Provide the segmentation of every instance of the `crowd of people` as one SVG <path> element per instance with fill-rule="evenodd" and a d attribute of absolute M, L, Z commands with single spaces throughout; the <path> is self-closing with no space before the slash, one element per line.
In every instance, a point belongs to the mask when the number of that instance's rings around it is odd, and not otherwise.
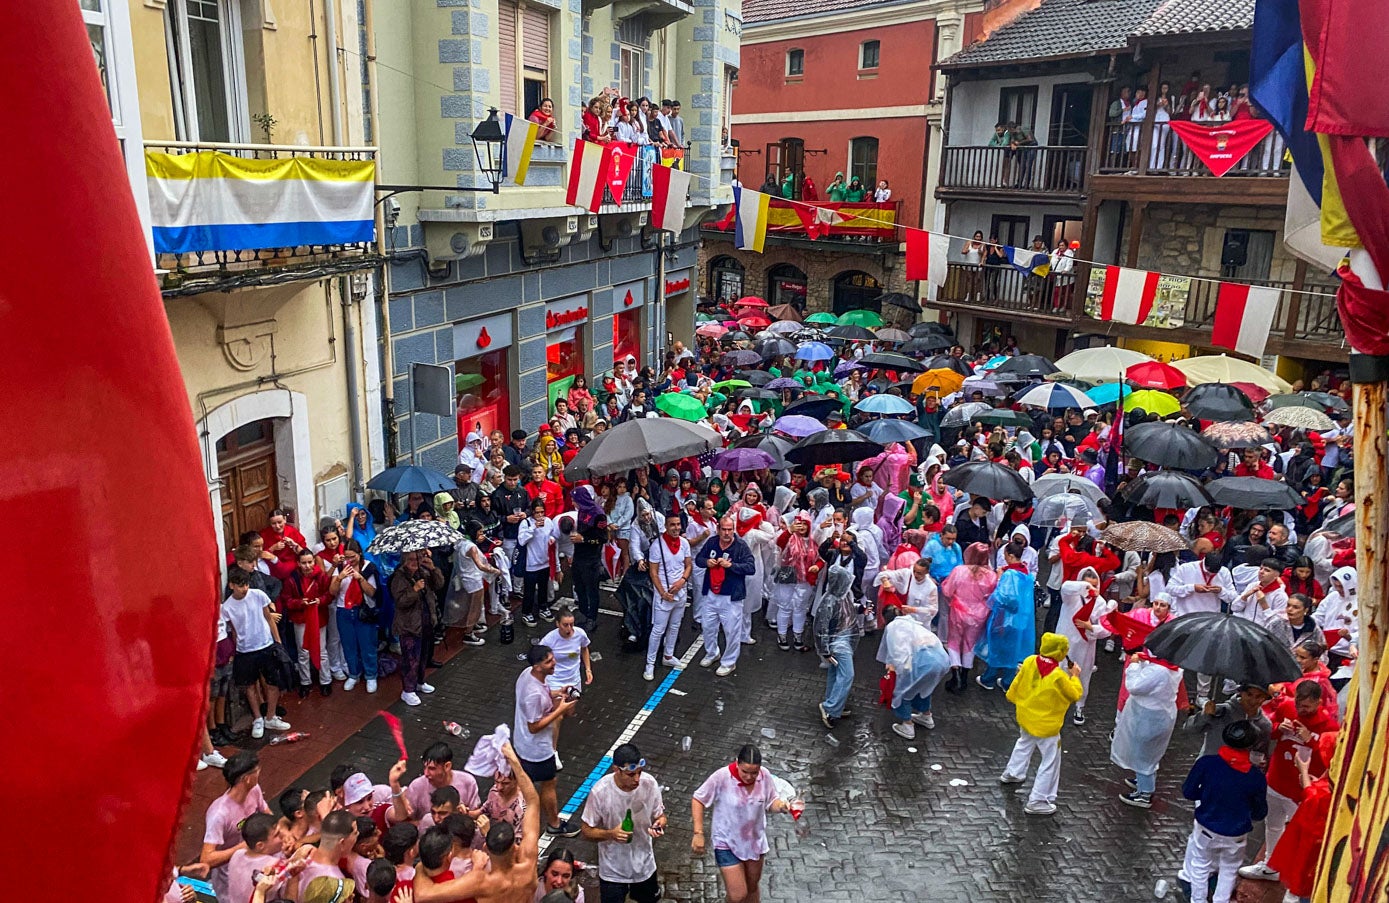
<path fill-rule="evenodd" d="M 699 665 L 734 680 L 743 648 L 769 641 L 785 656 L 811 655 L 827 673 L 824 697 L 806 708 L 830 730 L 854 718 L 855 652 L 865 636 L 876 636 L 892 731 L 906 742 L 936 727 L 934 692 L 1002 692 L 1016 706 L 1019 738 L 998 780 L 1018 784 L 1041 754 L 1024 811 L 1042 818 L 1057 811 L 1062 728 L 1112 704 L 1118 710 L 1110 758 L 1131 775 L 1125 805 L 1151 808 L 1160 764 L 1176 727 L 1204 734 L 1204 747 L 1181 791 L 1198 806 L 1182 872 L 1195 900 L 1228 901 L 1236 876 L 1279 881 L 1306 899 L 1327 798 L 1326 781 L 1358 635 L 1354 541 L 1326 524 L 1352 510 L 1349 410 L 1335 403 L 1346 388 L 1324 373 L 1310 387 L 1340 422 L 1330 431 L 1270 427 L 1269 443 L 1221 452 L 1197 482 L 1242 475 L 1287 484 L 1302 502 L 1277 511 L 1202 505 L 1157 510 L 1131 501 L 1129 486 L 1156 469 L 1116 441 L 1122 430 L 1161 420 L 1182 431 L 1206 425 L 1179 400 L 1165 419 L 1137 410 L 1024 407 L 1004 365 L 1020 351 L 1011 337 L 900 369 L 873 356 L 882 342 L 840 342 L 829 357 L 799 353 L 827 336 L 803 324 L 780 332 L 798 340 L 797 352 L 755 354 L 708 331 L 692 349 L 677 342 L 658 371 L 626 360 L 592 387 L 579 377 L 535 436 L 469 433 L 462 438 L 454 491 L 353 505 L 343 522 L 325 520 L 312 544 L 278 511 L 231 555 L 203 764 L 222 768 L 229 790 L 209 809 L 202 863 L 234 898 L 341 900 L 344 881 L 364 900 L 580 898 L 572 855 L 559 848 L 537 863 L 540 836 L 595 840 L 603 901 L 658 899 L 651 842 L 663 834 L 667 811 L 637 749 L 623 745 L 577 821 L 561 821 L 556 792 L 560 728 L 594 678 L 590 639 L 600 628 L 599 597 L 613 592 L 623 612 L 619 636 L 650 682 L 664 669 L 683 669 L 676 638 L 689 625 L 703 635 Z M 252 738 L 291 728 L 277 708 L 280 692 L 374 691 L 395 673 L 407 705 L 429 693 L 434 641 L 453 628 L 472 647 L 516 621 L 539 634 L 517 679 L 512 730 L 483 740 L 463 771 L 443 743 L 425 751 L 422 776 L 403 786 L 409 762 L 398 762 L 382 785 L 341 768 L 328 789 L 282 794 L 276 819 L 257 787 L 255 752 L 221 756 L 235 705 L 250 706 Z M 1225 685 L 1157 658 L 1115 626 L 1120 616 L 1150 629 L 1190 614 L 1223 611 L 1258 623 L 1295 655 L 1303 677 L 1280 685 Z M 712 847 L 731 901 L 758 900 L 767 812 L 789 809 L 796 794 L 761 767 L 760 752 L 749 746 L 693 794 L 694 852 L 705 852 L 704 807 L 713 806 Z M 726 448 L 767 452 L 755 465 L 721 470 L 716 450 L 619 473 L 580 476 L 570 465 L 587 443 L 630 422 L 666 415 L 672 395 L 689 396 Z M 876 395 L 892 397 L 914 438 L 875 444 L 852 460 L 793 465 L 783 450 L 823 430 L 874 429 Z M 1076 480 L 1094 488 L 1054 514 L 1041 497 L 994 498 L 952 486 L 951 471 L 976 461 L 999 465 L 1029 486 Z M 461 533 L 454 547 L 385 557 L 370 551 L 377 530 L 415 518 L 445 521 Z M 1129 552 L 1105 542 L 1106 529 L 1135 520 L 1162 524 L 1183 538 L 1180 552 Z M 1090 679 L 1104 656 L 1118 658 L 1124 679 L 1118 700 L 1093 698 Z M 930 366 L 962 375 L 956 391 L 916 390 L 915 373 Z M 1241 868 L 1246 836 L 1257 820 L 1266 824 L 1263 856 Z M 808 400 L 824 406 L 813 420 L 782 412 Z M 339 896 L 312 894 L 328 878 Z M 493 781 L 484 799 L 473 775 Z M 747 309 L 718 312 L 735 323 Z"/>

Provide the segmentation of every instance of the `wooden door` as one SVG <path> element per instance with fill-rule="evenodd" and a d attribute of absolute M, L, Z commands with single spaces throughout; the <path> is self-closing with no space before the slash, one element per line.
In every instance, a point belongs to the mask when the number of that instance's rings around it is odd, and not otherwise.
<path fill-rule="evenodd" d="M 229 549 L 234 548 L 241 533 L 265 528 L 271 511 L 278 507 L 277 473 L 272 420 L 263 420 L 242 427 L 217 442 L 219 479 L 222 485 L 222 512 L 224 540 Z"/>

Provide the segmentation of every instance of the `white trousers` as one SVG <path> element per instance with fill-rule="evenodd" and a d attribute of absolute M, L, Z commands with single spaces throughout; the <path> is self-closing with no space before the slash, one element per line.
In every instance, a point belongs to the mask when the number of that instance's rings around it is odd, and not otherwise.
<path fill-rule="evenodd" d="M 721 627 L 725 638 L 720 665 L 728 667 L 736 665 L 743 637 L 743 602 L 733 601 L 729 596 L 709 594 L 702 605 L 702 630 L 706 656 L 718 655 L 720 650 L 719 633 Z"/>
<path fill-rule="evenodd" d="M 1039 750 L 1041 759 L 1029 798 L 1029 803 L 1041 802 L 1054 803 L 1058 794 L 1060 767 L 1059 734 L 1051 737 L 1036 737 L 1019 728 L 1019 736 L 1004 772 L 1005 777 L 1021 779 L 1025 778 L 1034 752 Z"/>
<path fill-rule="evenodd" d="M 305 647 L 306 624 L 296 623 L 294 627 L 298 651 L 297 671 L 301 685 L 308 684 L 311 679 L 311 659 L 309 651 Z M 320 684 L 331 684 L 333 668 L 329 642 L 329 625 L 321 625 L 319 629 L 319 639 L 320 655 L 319 676 Z M 337 666 L 340 671 L 345 670 L 345 662 Z M 338 653 L 341 658 L 340 640 Z M 335 624 L 335 618 L 329 622 Z M 334 637 L 336 640 L 336 632 L 334 628 Z"/>
<path fill-rule="evenodd" d="M 776 628 L 779 636 L 785 636 L 790 632 L 799 636 L 804 633 L 811 600 L 813 593 L 813 587 L 807 584 L 797 583 L 795 584 L 777 584 L 772 588 L 773 602 L 776 608 Z"/>
<path fill-rule="evenodd" d="M 658 653 L 664 640 L 664 656 L 674 657 L 679 631 L 687 605 L 685 595 L 682 591 L 675 602 L 668 602 L 655 595 L 652 606 L 652 627 L 649 637 L 646 663 L 648 667 L 654 667 Z"/>
<path fill-rule="evenodd" d="M 1288 822 L 1298 807 L 1297 802 L 1269 788 L 1266 797 L 1268 811 L 1265 820 L 1265 844 L 1261 862 L 1267 863 L 1286 828 Z"/>
<path fill-rule="evenodd" d="M 1245 836 L 1233 837 L 1217 834 L 1195 822 L 1187 843 L 1182 870 L 1191 883 L 1191 903 L 1207 903 L 1209 875 L 1215 871 L 1218 875 L 1214 896 L 1210 898 L 1213 903 L 1229 903 L 1238 877 L 1238 869 L 1243 861 L 1246 842 Z"/>

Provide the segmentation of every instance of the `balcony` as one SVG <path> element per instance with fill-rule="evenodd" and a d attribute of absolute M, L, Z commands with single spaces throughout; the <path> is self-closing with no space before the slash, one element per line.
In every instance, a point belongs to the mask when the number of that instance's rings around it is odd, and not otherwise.
<path fill-rule="evenodd" d="M 809 240 L 818 236 L 818 242 L 830 241 L 857 244 L 898 245 L 897 222 L 901 202 L 813 202 L 820 212 L 818 219 L 810 207 L 774 197 L 769 202 L 767 236 L 774 238 Z M 703 226 L 706 231 L 734 234 L 734 212 L 730 209 L 723 219 Z"/>
<path fill-rule="evenodd" d="M 1079 201 L 1082 197 L 1088 149 L 1082 146 L 1042 146 L 1019 148 L 976 146 L 943 147 L 938 197 L 1018 197 L 1055 199 L 1060 196 Z"/>
<path fill-rule="evenodd" d="M 652 184 L 649 175 L 644 175 L 640 160 L 632 169 L 624 186 L 620 198 L 614 196 L 611 185 L 605 187 L 602 204 L 598 211 L 603 214 L 632 212 L 650 210 L 652 203 Z"/>
<path fill-rule="evenodd" d="M 1091 330 L 1209 347 L 1219 284 L 1215 282 L 1164 277 L 1147 323 L 1137 326 L 1100 321 L 1096 317 L 1104 282 L 1104 270 L 1091 271 L 1088 284 L 1077 287 L 1077 281 L 1086 279 L 1083 272 L 1035 277 L 1008 267 L 991 268 L 952 262 L 933 306 L 970 313 L 989 312 L 1008 313 L 1027 321 L 1069 329 Z M 1250 283 L 1280 289 L 1279 303 L 1270 331 L 1269 352 L 1307 357 L 1345 358 L 1346 348 L 1332 286 L 1310 285 L 1298 290 L 1292 283 L 1254 280 Z"/>
<path fill-rule="evenodd" d="M 150 142 L 145 145 L 153 238 L 163 294 L 170 296 L 336 275 L 377 265 L 374 213 L 377 149 L 171 142 Z"/>
<path fill-rule="evenodd" d="M 1189 150 L 1178 135 L 1165 122 L 1153 123 L 1150 135 L 1143 136 L 1142 123 L 1113 123 L 1106 126 L 1103 146 L 1097 160 L 1096 172 L 1102 174 L 1169 176 L 1212 176 L 1210 169 Z M 1263 139 L 1226 173 L 1224 177 L 1286 177 L 1290 172 L 1291 164 L 1285 161 L 1285 143 L 1275 130 Z"/>

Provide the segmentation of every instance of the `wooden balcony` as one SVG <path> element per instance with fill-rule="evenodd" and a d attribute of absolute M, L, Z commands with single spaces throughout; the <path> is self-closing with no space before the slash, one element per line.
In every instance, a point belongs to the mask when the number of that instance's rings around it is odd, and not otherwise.
<path fill-rule="evenodd" d="M 1088 149 L 1082 146 L 1041 146 L 1017 148 L 978 146 L 957 146 L 942 148 L 940 179 L 937 196 L 943 198 L 987 198 L 1017 200 L 1082 200 Z"/>
<path fill-rule="evenodd" d="M 1092 200 L 1114 199 L 1136 201 L 1278 206 L 1285 206 L 1290 165 L 1285 160 L 1285 144 L 1277 132 L 1271 132 L 1223 177 L 1215 178 L 1207 166 L 1192 153 L 1167 123 L 1150 123 L 1146 131 L 1143 123 L 1110 123 L 1103 127 L 1100 147 L 1096 150 L 1088 194 Z"/>

